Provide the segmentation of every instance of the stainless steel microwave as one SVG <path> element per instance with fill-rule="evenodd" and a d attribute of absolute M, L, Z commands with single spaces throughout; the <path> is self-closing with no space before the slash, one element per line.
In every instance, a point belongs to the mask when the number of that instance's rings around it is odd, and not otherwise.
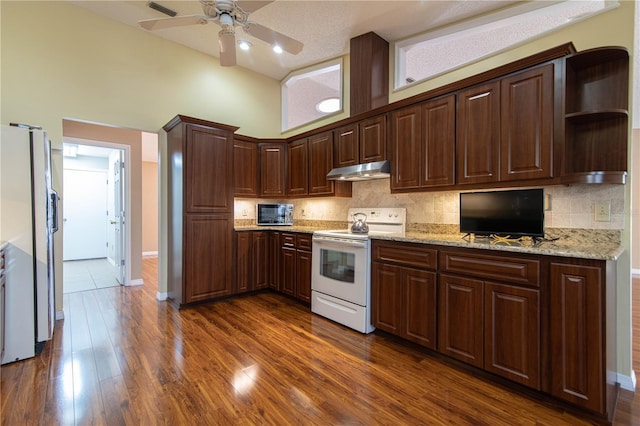
<path fill-rule="evenodd" d="M 293 211 L 294 207 L 293 204 L 257 204 L 257 212 L 256 216 L 258 225 L 268 225 L 272 226 L 283 225 L 293 225 Z"/>

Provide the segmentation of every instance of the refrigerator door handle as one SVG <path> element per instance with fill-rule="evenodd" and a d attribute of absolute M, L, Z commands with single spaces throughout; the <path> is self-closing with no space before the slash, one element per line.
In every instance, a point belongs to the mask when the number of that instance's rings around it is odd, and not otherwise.
<path fill-rule="evenodd" d="M 52 221 L 51 232 L 54 233 L 59 230 L 58 213 L 58 206 L 59 198 L 58 194 L 55 190 L 51 189 L 51 193 L 50 195 L 51 199 L 52 215 Z"/>

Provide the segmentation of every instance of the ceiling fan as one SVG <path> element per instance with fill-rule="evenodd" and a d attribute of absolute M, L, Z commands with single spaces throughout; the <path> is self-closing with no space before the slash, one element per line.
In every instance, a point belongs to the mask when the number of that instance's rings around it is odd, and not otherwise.
<path fill-rule="evenodd" d="M 264 41 L 274 46 L 278 46 L 283 50 L 295 55 L 303 49 L 303 43 L 278 32 L 249 20 L 249 14 L 274 1 L 200 0 L 204 15 L 193 15 L 137 21 L 141 27 L 147 30 L 155 30 L 173 27 L 215 22 L 222 27 L 218 34 L 220 50 L 220 66 L 234 66 L 236 62 L 236 50 L 235 27 L 241 27 L 245 33 Z"/>

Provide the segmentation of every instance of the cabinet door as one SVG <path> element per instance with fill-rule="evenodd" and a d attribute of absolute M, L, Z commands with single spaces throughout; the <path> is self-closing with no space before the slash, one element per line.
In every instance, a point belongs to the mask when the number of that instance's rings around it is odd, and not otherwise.
<path fill-rule="evenodd" d="M 280 289 L 282 293 L 292 296 L 296 296 L 296 249 L 289 247 L 282 247 L 280 252 L 281 254 L 280 262 L 281 270 L 281 287 Z"/>
<path fill-rule="evenodd" d="M 603 323 L 603 278 L 601 268 L 587 266 L 552 263 L 550 269 L 550 304 L 551 392 L 554 396 L 599 413 L 604 413 L 605 409 L 604 376 L 605 378 L 603 343 L 604 336 Z"/>
<path fill-rule="evenodd" d="M 247 292 L 253 288 L 252 283 L 252 264 L 251 260 L 252 256 L 251 249 L 252 232 L 235 232 L 236 236 L 236 292 L 239 293 Z"/>
<path fill-rule="evenodd" d="M 269 262 L 267 266 L 269 281 L 269 288 L 279 291 L 280 277 L 280 240 L 278 232 L 269 232 Z"/>
<path fill-rule="evenodd" d="M 233 246 L 232 242 L 233 234 L 233 215 L 185 215 L 184 234 L 184 248 L 183 259 L 184 265 L 183 288 L 183 303 L 202 301 L 233 294 L 232 254 Z"/>
<path fill-rule="evenodd" d="M 286 195 L 285 178 L 285 171 L 286 145 L 282 144 L 276 145 L 259 145 L 260 171 L 260 188 L 259 195 L 262 197 L 283 197 Z"/>
<path fill-rule="evenodd" d="M 485 299 L 484 303 L 485 311 L 485 356 L 484 369 L 535 389 L 540 389 L 540 318 L 539 291 L 512 286 L 489 283 L 485 283 Z"/>
<path fill-rule="evenodd" d="M 233 147 L 232 134 L 229 132 L 195 125 L 187 124 L 186 153 L 184 158 L 185 182 L 184 188 L 185 192 L 185 209 L 187 213 L 233 213 Z"/>
<path fill-rule="evenodd" d="M 394 111 L 391 116 L 392 139 L 391 140 L 391 190 L 398 190 L 419 188 L 420 184 L 420 166 L 422 133 L 421 120 L 421 106 L 415 106 L 398 111 Z"/>
<path fill-rule="evenodd" d="M 372 297 L 372 323 L 375 327 L 399 336 L 402 335 L 402 289 L 402 273 L 400 267 L 374 262 L 372 268 L 372 281 L 371 285 Z"/>
<path fill-rule="evenodd" d="M 439 283 L 439 326 L 438 341 L 439 351 L 454 358 L 481 368 L 483 367 L 483 281 L 476 280 L 442 274 Z"/>
<path fill-rule="evenodd" d="M 499 180 L 500 116 L 499 82 L 492 82 L 473 87 L 459 92 L 457 108 L 457 134 L 456 138 L 457 154 L 457 184 L 494 182 Z"/>
<path fill-rule="evenodd" d="M 387 130 L 386 121 L 386 116 L 380 116 L 365 120 L 359 123 L 359 162 L 362 163 L 376 162 L 385 160 L 387 156 L 386 151 Z"/>
<path fill-rule="evenodd" d="M 552 177 L 552 152 L 554 116 L 553 64 L 543 66 L 526 71 L 502 79 L 500 91 L 501 95 L 501 147 L 500 151 L 501 165 L 500 181 L 506 181 Z"/>
<path fill-rule="evenodd" d="M 344 167 L 359 164 L 359 128 L 357 122 L 337 129 L 335 135 L 335 150 L 334 167 Z"/>
<path fill-rule="evenodd" d="M 288 178 L 287 180 L 288 184 L 287 196 L 303 196 L 308 194 L 308 149 L 307 140 L 304 139 L 293 142 L 288 145 Z"/>
<path fill-rule="evenodd" d="M 325 179 L 333 167 L 333 132 L 326 132 L 308 138 L 309 162 L 309 195 L 332 195 L 334 192 L 334 181 Z"/>
<path fill-rule="evenodd" d="M 311 278 L 312 256 L 312 252 L 304 250 L 297 250 L 296 257 L 296 282 L 297 286 L 296 291 L 296 297 L 300 300 L 307 303 L 311 303 Z"/>
<path fill-rule="evenodd" d="M 403 268 L 403 275 L 404 329 L 402 335 L 408 339 L 428 348 L 436 350 L 436 314 L 437 310 L 436 305 L 436 274 L 432 272 Z"/>
<path fill-rule="evenodd" d="M 259 231 L 253 231 L 252 235 L 252 281 L 254 290 L 264 289 L 269 287 L 269 274 L 268 267 L 270 258 L 269 257 L 269 237 L 267 232 Z"/>
<path fill-rule="evenodd" d="M 254 143 L 236 140 L 235 139 L 233 152 L 234 158 L 234 194 L 238 197 L 256 197 L 258 194 L 258 145 Z"/>
<path fill-rule="evenodd" d="M 451 95 L 444 98 L 424 103 L 422 107 L 422 120 L 423 154 L 421 158 L 421 186 L 426 187 L 449 185 L 454 185 L 455 166 L 455 96 Z"/>

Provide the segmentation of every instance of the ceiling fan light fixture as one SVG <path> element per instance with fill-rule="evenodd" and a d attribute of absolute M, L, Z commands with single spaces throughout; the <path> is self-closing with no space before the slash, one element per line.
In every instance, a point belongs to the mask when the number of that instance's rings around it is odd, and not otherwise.
<path fill-rule="evenodd" d="M 253 44 L 248 41 L 244 40 L 239 40 L 238 43 L 239 48 L 242 50 L 247 51 L 251 49 L 252 45 Z"/>
<path fill-rule="evenodd" d="M 319 102 L 316 106 L 317 110 L 322 113 L 331 113 L 340 110 L 340 99 L 336 97 L 332 97 L 323 100 Z"/>
<path fill-rule="evenodd" d="M 283 52 L 283 48 L 279 45 L 277 44 L 273 46 L 273 51 L 277 54 L 282 54 Z"/>

